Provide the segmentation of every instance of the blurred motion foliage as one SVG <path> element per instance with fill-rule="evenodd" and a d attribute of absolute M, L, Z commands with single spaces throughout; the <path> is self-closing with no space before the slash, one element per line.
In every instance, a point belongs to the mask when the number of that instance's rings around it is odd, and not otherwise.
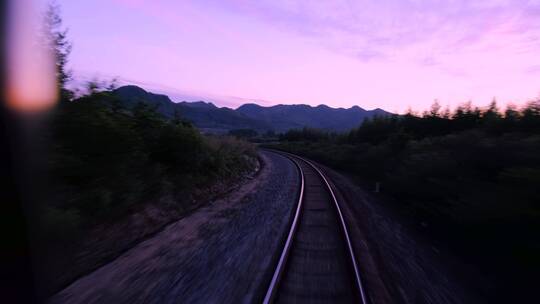
<path fill-rule="evenodd" d="M 51 145 L 49 166 L 50 174 L 49 200 L 41 206 L 43 240 L 48 242 L 55 241 L 62 242 L 73 237 L 80 231 L 102 222 L 113 221 L 134 211 L 146 202 L 159 201 L 160 196 L 171 196 L 177 204 L 171 207 L 183 212 L 194 208 L 189 197 L 196 190 L 226 179 L 236 178 L 252 169 L 255 150 L 251 145 L 233 138 L 204 137 L 188 123 L 180 119 L 168 120 L 142 102 L 130 110 L 121 106 L 114 94 L 106 91 L 92 93 L 70 102 L 61 103 L 52 117 L 48 141 Z"/>
<path fill-rule="evenodd" d="M 426 232 L 444 246 L 449 246 L 464 257 L 474 259 L 488 271 L 502 271 L 520 276 L 514 284 L 531 285 L 532 274 L 540 272 L 540 242 L 538 236 L 540 222 L 540 100 L 534 100 L 521 109 L 510 106 L 502 113 L 494 102 L 484 109 L 473 106 L 469 103 L 460 106 L 452 113 L 448 110 L 442 111 L 437 103 L 421 115 L 411 113 L 367 119 L 359 127 L 344 134 L 331 134 L 318 130 L 292 130 L 282 135 L 278 148 L 307 156 L 335 168 L 341 169 L 357 176 L 371 190 L 375 182 L 381 182 L 381 191 L 394 198 L 394 207 L 403 214 L 426 227 Z"/>

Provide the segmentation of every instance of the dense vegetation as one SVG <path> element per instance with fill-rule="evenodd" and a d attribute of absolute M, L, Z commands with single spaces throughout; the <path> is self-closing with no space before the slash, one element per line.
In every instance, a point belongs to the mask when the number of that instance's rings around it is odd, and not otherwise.
<path fill-rule="evenodd" d="M 252 138 L 258 136 L 258 132 L 256 130 L 250 129 L 233 129 L 228 132 L 229 135 L 239 138 L 242 138 L 247 139 Z"/>
<path fill-rule="evenodd" d="M 231 137 L 206 137 L 188 123 L 179 118 L 168 120 L 145 103 L 140 103 L 130 109 L 123 107 L 114 93 L 107 91 L 93 93 L 75 100 L 62 102 L 51 116 L 44 144 L 48 147 L 46 173 L 48 180 L 45 193 L 35 211 L 36 218 L 32 220 L 38 248 L 40 275 L 45 283 L 45 294 L 52 292 L 76 277 L 94 268 L 170 222 L 201 206 L 203 201 L 208 201 L 215 195 L 225 191 L 247 173 L 253 171 L 255 164 L 255 149 L 251 145 Z"/>
<path fill-rule="evenodd" d="M 190 124 L 178 119 L 169 121 L 142 102 L 131 111 L 118 107 L 113 94 L 101 92 L 62 104 L 53 118 L 50 142 L 53 148 L 50 158 L 51 172 L 51 192 L 56 196 L 50 205 L 45 206 L 45 230 L 66 238 L 66 231 L 73 232 L 80 228 L 99 220 L 109 220 L 127 213 L 139 204 L 167 195 L 174 197 L 178 208 L 185 210 L 192 208 L 186 195 L 195 188 L 199 188 L 221 179 L 235 177 L 250 169 L 251 164 L 247 156 L 254 157 L 254 150 L 249 146 L 240 142 L 227 144 L 216 138 L 212 139 L 204 138 Z"/>
<path fill-rule="evenodd" d="M 469 103 L 459 107 L 453 112 L 441 110 L 437 103 L 433 105 L 431 111 L 418 115 L 409 112 L 405 115 L 378 117 L 364 121 L 361 126 L 344 134 L 332 134 L 314 129 L 292 130 L 282 135 L 280 148 L 308 156 L 333 167 L 345 170 L 359 177 L 370 190 L 376 182 L 380 182 L 383 195 L 394 197 L 393 206 L 402 213 L 428 229 L 423 229 L 437 242 L 452 249 L 467 260 L 479 265 L 497 281 L 513 284 L 517 287 L 532 286 L 535 276 L 540 270 L 540 245 L 538 237 L 540 226 L 540 101 L 536 100 L 519 110 L 510 106 L 501 114 L 494 102 L 484 109 L 475 108 Z M 504 278 L 514 277 L 511 283 Z"/>

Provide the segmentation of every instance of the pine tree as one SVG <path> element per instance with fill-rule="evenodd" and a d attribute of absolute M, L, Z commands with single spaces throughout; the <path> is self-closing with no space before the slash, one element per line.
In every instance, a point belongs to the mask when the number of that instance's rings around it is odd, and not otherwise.
<path fill-rule="evenodd" d="M 433 104 L 431 106 L 430 111 L 428 116 L 435 117 L 439 117 L 440 115 L 441 106 L 437 99 L 435 100 Z"/>
<path fill-rule="evenodd" d="M 44 30 L 50 48 L 55 57 L 56 69 L 56 77 L 61 101 L 69 101 L 73 96 L 73 92 L 72 92 L 66 88 L 66 84 L 70 81 L 72 76 L 66 65 L 67 65 L 68 57 L 72 49 L 72 43 L 67 38 L 68 30 L 63 27 L 62 23 L 62 19 L 60 15 L 60 6 L 54 2 L 49 5 L 45 15 Z"/>

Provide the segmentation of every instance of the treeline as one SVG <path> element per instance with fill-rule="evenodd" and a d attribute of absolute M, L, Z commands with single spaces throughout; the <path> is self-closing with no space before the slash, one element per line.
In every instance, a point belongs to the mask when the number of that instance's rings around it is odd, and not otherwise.
<path fill-rule="evenodd" d="M 540 122 L 538 118 L 540 114 L 540 101 L 533 101 L 520 110 L 513 106 L 509 106 L 502 114 L 494 101 L 485 109 L 472 106 L 470 102 L 460 106 L 452 113 L 447 109 L 441 112 L 440 106 L 436 103 L 432 106 L 431 110 L 420 115 L 416 115 L 410 111 L 402 116 L 396 116 L 376 117 L 365 121 L 360 127 L 350 132 L 347 138 L 348 142 L 355 143 L 364 142 L 379 143 L 397 134 L 409 136 L 413 139 L 420 139 L 428 137 L 441 136 L 473 129 L 480 129 L 494 135 L 513 132 L 530 133 L 538 132 L 540 128 Z"/>
<path fill-rule="evenodd" d="M 375 182 L 380 182 L 382 193 L 394 198 L 394 208 L 417 223 L 423 223 L 427 233 L 437 242 L 449 245 L 454 251 L 468 260 L 479 265 L 499 283 L 521 289 L 532 286 L 534 276 L 540 272 L 540 245 L 537 234 L 540 229 L 540 151 L 540 100 L 536 100 L 519 109 L 511 106 L 501 112 L 493 102 L 486 108 L 473 107 L 470 103 L 458 107 L 455 111 L 441 110 L 438 104 L 420 115 L 410 112 L 404 115 L 383 116 L 365 120 L 359 127 L 344 134 L 335 134 L 313 129 L 292 130 L 282 135 L 279 148 L 305 155 L 333 167 L 344 170 L 360 178 L 368 189 L 372 190 Z M 520 278 L 510 282 L 505 277 Z"/>
<path fill-rule="evenodd" d="M 48 295 L 77 277 L 95 268 L 147 236 L 212 199 L 212 195 L 226 191 L 244 175 L 253 171 L 256 165 L 256 152 L 253 146 L 243 141 L 230 137 L 215 137 L 203 136 L 190 124 L 179 118 L 168 120 L 146 104 L 141 103 L 130 109 L 124 107 L 112 92 L 104 90 L 74 100 L 61 102 L 50 118 L 43 144 L 48 149 L 45 173 L 47 181 L 43 195 L 32 211 L 36 216 L 30 219 L 36 246 L 36 257 L 39 261 L 37 270 L 42 286 L 41 294 Z"/>
<path fill-rule="evenodd" d="M 339 137 L 337 133 L 331 133 L 327 131 L 313 128 L 305 127 L 301 129 L 291 129 L 284 133 L 279 135 L 279 139 L 282 141 L 305 141 L 318 142 L 325 141 L 334 140 Z"/>
<path fill-rule="evenodd" d="M 187 210 L 191 208 L 185 194 L 195 188 L 204 186 L 216 180 L 238 176 L 250 168 L 251 164 L 247 161 L 245 156 L 256 157 L 253 147 L 238 141 L 231 145 L 216 138 L 205 138 L 190 124 L 179 119 L 168 120 L 144 103 L 138 104 L 132 111 L 122 107 L 114 95 L 109 92 L 100 92 L 61 104 L 52 118 L 49 142 L 51 146 L 49 167 L 51 179 L 51 194 L 55 196 L 43 211 L 46 215 L 44 229 L 53 231 L 57 226 L 59 235 L 66 237 L 66 231 L 74 231 L 100 219 L 109 219 L 125 214 L 139 204 L 163 195 L 172 195 L 178 203 L 175 208 Z"/>
<path fill-rule="evenodd" d="M 430 111 L 426 111 L 419 115 L 410 110 L 404 115 L 395 115 L 377 116 L 365 119 L 359 127 L 348 132 L 340 134 L 312 128 L 293 129 L 279 135 L 281 141 L 333 141 L 354 144 L 363 142 L 377 144 L 396 136 L 405 137 L 416 140 L 428 137 L 441 136 L 473 129 L 480 129 L 494 135 L 499 135 L 505 133 L 537 133 L 540 128 L 540 122 L 538 118 L 540 114 L 540 101 L 532 101 L 520 110 L 514 106 L 508 106 L 504 112 L 500 111 L 495 101 L 484 109 L 474 106 L 469 102 L 459 106 L 452 112 L 448 109 L 442 110 L 438 103 L 433 104 Z"/>

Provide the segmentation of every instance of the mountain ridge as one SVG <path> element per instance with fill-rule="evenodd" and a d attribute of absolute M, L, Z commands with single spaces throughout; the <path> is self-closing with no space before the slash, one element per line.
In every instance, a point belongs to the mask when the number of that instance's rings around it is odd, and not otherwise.
<path fill-rule="evenodd" d="M 167 95 L 151 93 L 137 86 L 127 85 L 116 89 L 112 92 L 121 100 L 124 105 L 130 108 L 141 102 L 151 105 L 160 113 L 169 118 L 174 117 L 177 113 L 203 131 L 213 133 L 224 133 L 234 129 L 253 129 L 259 132 L 269 131 L 284 132 L 290 129 L 307 127 L 335 131 L 345 131 L 359 126 L 364 119 L 379 115 L 392 115 L 390 113 L 378 108 L 373 110 L 366 110 L 356 105 L 349 108 L 334 108 L 322 103 L 315 107 L 304 104 L 262 106 L 255 103 L 246 103 L 235 109 L 224 107 L 219 107 L 210 102 L 203 101 L 189 102 L 184 101 L 178 102 L 172 101 Z"/>

